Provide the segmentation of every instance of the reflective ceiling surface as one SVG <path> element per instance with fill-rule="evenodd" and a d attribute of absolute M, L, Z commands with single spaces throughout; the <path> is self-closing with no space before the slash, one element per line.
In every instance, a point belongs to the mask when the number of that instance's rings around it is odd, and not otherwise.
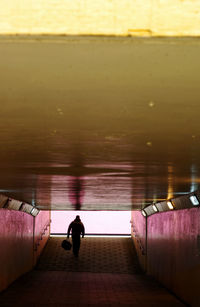
<path fill-rule="evenodd" d="M 196 190 L 199 186 L 200 152 L 200 43 L 200 39 L 172 38 L 56 37 L 0 37 L 0 44 L 0 181 L 0 192 L 16 199 L 37 205 L 38 209 L 67 210 L 79 209 L 84 210 L 131 210 L 138 209 L 152 202 L 174 197 Z"/>

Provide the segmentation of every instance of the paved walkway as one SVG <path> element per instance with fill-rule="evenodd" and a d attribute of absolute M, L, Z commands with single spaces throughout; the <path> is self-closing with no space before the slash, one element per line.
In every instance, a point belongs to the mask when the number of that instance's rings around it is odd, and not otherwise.
<path fill-rule="evenodd" d="M 51 238 L 44 252 L 36 269 L 20 278 L 15 282 L 5 291 L 0 296 L 0 307 L 21 306 L 39 307 L 48 306 L 91 306 L 113 306 L 159 306 L 165 307 L 185 306 L 156 282 L 150 278 L 140 273 L 135 252 L 131 243 L 131 238 L 85 238 L 82 242 L 79 259 L 73 257 L 72 252 L 65 251 L 59 246 L 63 238 Z"/>
<path fill-rule="evenodd" d="M 124 237 L 87 237 L 81 240 L 81 244 L 78 261 L 71 251 L 66 251 L 61 248 L 61 243 L 64 238 L 60 237 L 52 237 L 45 249 L 37 267 L 38 270 L 43 270 L 77 272 L 109 273 L 113 273 L 136 274 L 140 272 L 137 256 L 133 246 L 131 238 Z"/>

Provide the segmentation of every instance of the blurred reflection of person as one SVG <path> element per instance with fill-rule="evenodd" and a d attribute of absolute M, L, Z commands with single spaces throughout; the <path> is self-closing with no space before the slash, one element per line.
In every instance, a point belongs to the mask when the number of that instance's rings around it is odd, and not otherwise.
<path fill-rule="evenodd" d="M 74 256 L 78 257 L 80 246 L 80 236 L 82 233 L 82 238 L 84 238 L 85 233 L 85 229 L 83 223 L 82 223 L 79 215 L 77 215 L 74 221 L 71 222 L 68 228 L 67 238 L 68 237 L 69 239 L 70 233 L 71 232 L 72 232 L 72 236 L 73 250 Z"/>

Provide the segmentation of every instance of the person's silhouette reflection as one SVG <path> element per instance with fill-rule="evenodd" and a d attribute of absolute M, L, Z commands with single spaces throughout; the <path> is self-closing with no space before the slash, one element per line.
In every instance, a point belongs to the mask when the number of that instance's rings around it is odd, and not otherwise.
<path fill-rule="evenodd" d="M 83 186 L 82 179 L 78 177 L 71 177 L 69 183 L 69 198 L 71 202 L 75 208 L 75 210 L 81 210 L 81 205 L 84 192 L 83 191 Z"/>
<path fill-rule="evenodd" d="M 74 221 L 71 222 L 68 228 L 67 238 L 68 237 L 69 238 L 71 230 L 72 232 L 72 238 L 73 248 L 73 252 L 76 257 L 78 257 L 80 246 L 80 236 L 82 233 L 82 238 L 84 238 L 85 233 L 85 229 L 83 223 L 82 223 L 79 215 L 77 215 Z"/>

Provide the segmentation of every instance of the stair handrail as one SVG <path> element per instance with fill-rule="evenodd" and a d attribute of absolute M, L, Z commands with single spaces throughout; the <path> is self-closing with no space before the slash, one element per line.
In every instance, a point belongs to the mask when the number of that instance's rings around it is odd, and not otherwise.
<path fill-rule="evenodd" d="M 142 255 L 146 255 L 146 251 L 144 247 L 141 239 L 138 232 L 136 227 L 134 227 L 133 221 L 130 221 L 133 234 L 136 239 L 137 243 L 138 244 L 141 251 Z"/>
<path fill-rule="evenodd" d="M 37 240 L 35 244 L 34 250 L 37 251 L 37 249 L 40 244 L 40 243 L 42 240 L 47 230 L 50 226 L 51 222 L 51 219 L 50 222 L 46 223 L 43 229 L 40 234 L 38 239 Z"/>

